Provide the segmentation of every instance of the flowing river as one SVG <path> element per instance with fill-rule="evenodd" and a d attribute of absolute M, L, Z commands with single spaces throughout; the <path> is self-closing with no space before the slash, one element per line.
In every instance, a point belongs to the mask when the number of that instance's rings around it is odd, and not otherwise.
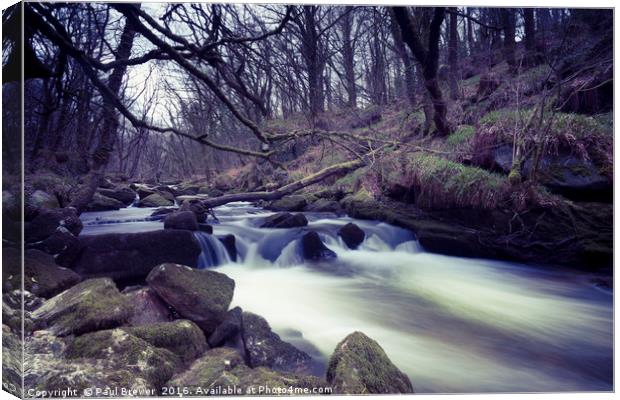
<path fill-rule="evenodd" d="M 263 316 L 280 336 L 308 353 L 324 368 L 337 343 L 354 331 L 361 331 L 379 342 L 391 360 L 410 377 L 416 393 L 587 391 L 613 389 L 613 294 L 591 283 L 589 277 L 575 271 L 538 268 L 500 261 L 451 257 L 424 252 L 410 232 L 384 223 L 357 220 L 325 213 L 304 213 L 310 222 L 307 228 L 279 229 L 258 228 L 263 218 L 273 213 L 242 203 L 234 203 L 214 209 L 221 223 L 214 225 L 214 236 L 234 233 L 239 257 L 236 263 L 231 262 L 222 244 L 207 234 L 195 232 L 204 250 L 198 265 L 225 273 L 236 281 L 233 305 Z M 164 228 L 162 222 L 148 220 L 153 209 L 130 207 L 117 211 L 83 213 L 81 217 L 85 226 L 82 235 L 139 232 Z M 337 261 L 321 264 L 305 263 L 300 255 L 298 239 L 309 230 L 317 231 L 327 246 L 337 254 Z M 366 238 L 358 250 L 348 250 L 336 233 L 339 227 L 353 220 L 366 232 Z"/>

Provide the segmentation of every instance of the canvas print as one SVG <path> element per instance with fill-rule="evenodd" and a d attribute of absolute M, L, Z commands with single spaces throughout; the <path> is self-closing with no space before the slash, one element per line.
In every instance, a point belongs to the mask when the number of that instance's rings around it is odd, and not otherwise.
<path fill-rule="evenodd" d="M 613 9 L 531 8 L 219 3 L 21 2 L 3 10 L 2 374 L 3 390 L 22 398 L 166 396 L 331 395 L 613 391 Z"/>

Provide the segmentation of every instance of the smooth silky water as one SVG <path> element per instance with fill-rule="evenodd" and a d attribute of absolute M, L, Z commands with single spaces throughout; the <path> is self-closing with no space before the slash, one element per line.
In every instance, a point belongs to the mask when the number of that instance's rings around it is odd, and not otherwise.
<path fill-rule="evenodd" d="M 231 263 L 222 244 L 205 234 L 195 233 L 204 251 L 198 264 L 202 268 L 213 268 L 230 276 L 236 283 L 233 305 L 264 316 L 281 337 L 308 352 L 324 367 L 338 342 L 353 331 L 361 331 L 378 341 L 392 361 L 410 377 L 416 392 L 518 392 L 612 390 L 613 360 L 613 293 L 598 289 L 579 272 L 530 267 L 514 263 L 443 256 L 425 252 L 408 231 L 379 222 L 355 220 L 328 214 L 306 213 L 309 223 L 307 228 L 281 229 L 258 228 L 263 218 L 271 213 L 243 203 L 234 203 L 215 209 L 220 222 L 214 225 L 214 235 L 235 234 L 239 254 L 238 263 Z M 151 209 L 129 207 L 124 210 L 82 214 L 85 235 L 119 232 L 140 232 L 162 228 L 162 222 L 149 220 Z M 337 261 L 323 264 L 305 264 L 300 256 L 299 239 L 307 230 L 316 230 L 330 249 L 337 253 Z M 348 250 L 336 233 L 339 227 L 353 220 L 366 232 L 366 239 L 358 250 Z"/>

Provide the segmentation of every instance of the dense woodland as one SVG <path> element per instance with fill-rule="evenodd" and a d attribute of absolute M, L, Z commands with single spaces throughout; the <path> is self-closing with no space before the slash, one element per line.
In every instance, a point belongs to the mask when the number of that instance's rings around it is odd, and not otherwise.
<path fill-rule="evenodd" d="M 235 200 L 271 200 L 314 185 L 315 189 L 325 185 L 351 194 L 415 205 L 417 210 L 502 210 L 510 244 L 515 223 L 531 210 L 561 209 L 569 201 L 592 201 L 607 205 L 611 200 L 613 75 L 611 10 L 527 8 L 318 6 L 186 4 L 25 3 L 25 123 L 26 190 L 44 189 L 58 197 L 59 203 L 85 210 L 106 175 L 121 182 L 193 182 L 204 194 L 245 193 L 209 202 L 209 207 Z M 4 37 L 5 128 L 15 124 L 10 93 L 18 77 L 10 73 L 19 53 L 12 50 L 16 37 Z M 16 24 L 19 14 L 14 7 L 3 14 L 4 24 Z M 538 226 L 534 217 L 520 226 Z"/>

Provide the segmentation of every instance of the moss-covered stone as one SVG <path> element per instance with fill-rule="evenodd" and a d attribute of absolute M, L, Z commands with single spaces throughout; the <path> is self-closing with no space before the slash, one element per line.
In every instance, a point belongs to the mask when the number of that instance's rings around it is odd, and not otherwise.
<path fill-rule="evenodd" d="M 22 362 L 23 356 L 23 350 L 20 331 L 12 330 L 9 326 L 2 324 L 2 379 L 3 389 L 16 396 L 22 398 L 22 388 L 23 366 Z"/>
<path fill-rule="evenodd" d="M 174 203 L 174 201 L 166 198 L 160 193 L 153 193 L 140 200 L 139 207 L 163 207 L 172 206 Z"/>
<path fill-rule="evenodd" d="M 31 314 L 37 325 L 44 327 L 57 336 L 64 336 L 72 334 L 81 334 L 101 329 L 113 328 L 120 325 L 128 319 L 131 313 L 131 308 L 125 297 L 121 295 L 113 281 L 108 278 L 98 278 L 84 281 L 48 300 L 40 307 Z"/>
<path fill-rule="evenodd" d="M 95 192 L 91 200 L 84 210 L 89 211 L 98 211 L 117 210 L 126 206 L 124 203 L 114 198 L 109 197 L 99 192 Z"/>
<path fill-rule="evenodd" d="M 340 342 L 330 360 L 327 372 L 327 380 L 333 387 L 335 393 L 348 394 L 380 394 L 413 393 L 413 388 L 409 378 L 392 363 L 378 343 L 360 332 L 354 332 Z"/>
<path fill-rule="evenodd" d="M 272 331 L 267 321 L 261 316 L 248 312 L 243 312 L 243 339 L 249 364 L 253 368 L 264 366 L 279 371 L 287 372 L 304 373 L 310 370 L 312 358 L 309 355 L 290 344 L 281 340 L 278 334 Z"/>
<path fill-rule="evenodd" d="M 166 322 L 140 326 L 121 328 L 129 333 L 146 341 L 156 347 L 166 349 L 175 354 L 185 363 L 192 361 L 202 355 L 208 348 L 205 336 L 198 326 L 192 322 L 187 320 L 177 320 L 172 322 Z"/>
<path fill-rule="evenodd" d="M 274 201 L 270 203 L 266 208 L 277 211 L 302 211 L 308 203 L 306 198 L 302 195 L 290 195 Z"/>
<path fill-rule="evenodd" d="M 53 296 L 78 283 L 81 279 L 76 273 L 71 270 L 56 265 L 53 257 L 39 250 L 29 250 L 25 251 L 23 276 L 22 274 L 21 255 L 19 250 L 11 248 L 5 248 L 3 259 L 3 285 L 6 291 L 21 289 L 22 276 L 23 280 L 24 289 L 38 296 L 47 298 Z"/>
<path fill-rule="evenodd" d="M 150 287 L 168 304 L 175 309 L 178 314 L 196 323 L 208 334 L 212 333 L 218 324 L 223 321 L 232 299 L 235 285 L 234 281 L 224 274 L 208 270 L 197 270 L 186 266 L 175 264 L 162 264 L 151 271 L 146 280 Z"/>
<path fill-rule="evenodd" d="M 154 387 L 159 388 L 172 377 L 173 373 L 181 364 L 180 359 L 173 353 L 168 350 L 154 346 L 148 342 L 121 329 L 115 329 L 95 332 L 80 336 L 68 345 L 65 354 L 68 359 L 106 360 L 113 359 L 120 369 L 125 369 L 142 377 Z"/>
<path fill-rule="evenodd" d="M 235 350 L 228 348 L 217 348 L 208 351 L 204 356 L 194 362 L 188 370 L 176 375 L 168 382 L 167 386 L 185 388 L 194 395 L 202 396 L 227 394 L 236 395 L 247 394 L 262 395 L 287 394 L 313 394 L 312 389 L 325 388 L 329 385 L 318 377 L 287 374 L 263 367 L 249 368 L 243 363 L 243 359 Z M 221 392 L 222 388 L 228 388 L 236 387 L 240 392 L 228 393 Z"/>

